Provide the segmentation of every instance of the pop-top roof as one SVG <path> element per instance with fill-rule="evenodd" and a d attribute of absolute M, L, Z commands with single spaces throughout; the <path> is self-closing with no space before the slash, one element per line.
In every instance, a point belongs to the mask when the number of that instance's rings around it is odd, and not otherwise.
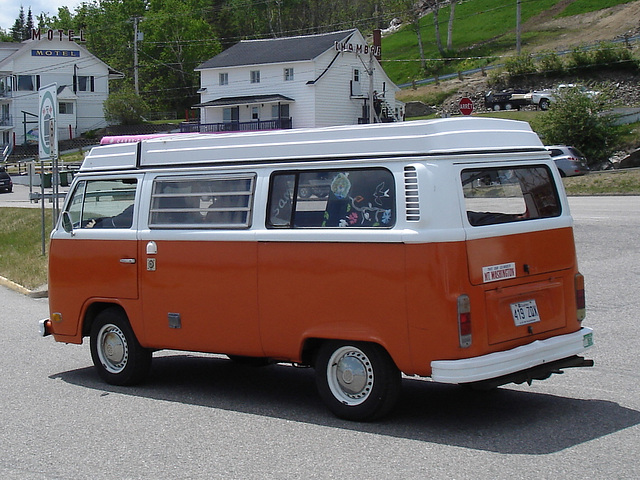
<path fill-rule="evenodd" d="M 143 140 L 136 143 L 109 145 L 94 147 L 83 163 L 81 171 L 98 171 L 123 169 L 182 166 L 250 164 L 339 159 L 400 157 L 463 153 L 509 151 L 542 151 L 544 147 L 538 137 L 526 122 L 490 118 L 480 119 L 469 117 L 463 118 L 405 122 L 386 124 L 341 126 L 336 127 L 218 134 L 178 134 Z"/>

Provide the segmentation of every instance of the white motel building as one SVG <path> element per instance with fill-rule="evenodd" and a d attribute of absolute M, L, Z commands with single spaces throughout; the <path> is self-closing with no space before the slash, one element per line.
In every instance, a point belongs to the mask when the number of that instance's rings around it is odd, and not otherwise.
<path fill-rule="evenodd" d="M 200 122 L 183 125 L 183 130 L 207 132 L 239 130 L 263 130 L 287 128 L 316 127 L 370 123 L 370 106 L 373 99 L 374 122 L 402 121 L 404 104 L 394 99 L 398 88 L 387 76 L 376 57 L 380 55 L 379 36 L 372 47 L 357 29 L 317 35 L 242 41 L 203 63 L 195 69 L 201 74 L 200 103 L 194 106 L 200 109 Z"/>
<path fill-rule="evenodd" d="M 18 43 L 0 43 L 0 154 L 13 146 L 37 142 L 39 88 L 52 84 L 57 84 L 58 114 L 57 118 L 58 138 L 62 140 L 76 137 L 85 132 L 106 126 L 102 105 L 109 95 L 109 79 L 122 78 L 122 74 L 115 71 L 75 41 L 79 38 L 71 31 L 49 30 L 44 32 L 34 31 L 33 39 Z"/>

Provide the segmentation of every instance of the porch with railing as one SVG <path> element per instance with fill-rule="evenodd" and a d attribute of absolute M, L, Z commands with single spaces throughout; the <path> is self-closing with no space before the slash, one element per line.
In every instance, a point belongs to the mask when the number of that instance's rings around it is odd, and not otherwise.
<path fill-rule="evenodd" d="M 274 130 L 285 129 L 292 129 L 292 118 L 284 118 L 282 119 L 263 120 L 246 122 L 239 122 L 235 121 L 231 122 L 215 123 L 202 123 L 194 121 L 180 123 L 180 132 L 185 133 L 209 133 L 226 132 L 249 131 Z"/>

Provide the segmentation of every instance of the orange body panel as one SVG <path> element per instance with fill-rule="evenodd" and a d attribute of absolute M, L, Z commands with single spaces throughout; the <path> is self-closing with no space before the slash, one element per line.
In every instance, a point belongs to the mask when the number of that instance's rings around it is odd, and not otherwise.
<path fill-rule="evenodd" d="M 403 244 L 349 243 L 285 243 L 274 242 L 259 244 L 259 295 L 261 331 L 265 353 L 269 356 L 299 360 L 302 340 L 309 338 L 326 338 L 373 341 L 393 352 L 397 364 L 406 367 L 410 365 L 406 311 L 405 278 L 405 248 Z"/>
<path fill-rule="evenodd" d="M 137 332 L 142 345 L 154 348 L 164 348 L 258 356 L 263 356 L 259 335 L 259 320 L 257 300 L 257 242 L 187 241 L 157 241 L 156 271 L 146 271 L 146 262 L 142 262 L 144 270 L 140 273 L 144 332 Z M 171 328 L 168 318 L 169 314 L 180 315 L 180 328 Z M 145 242 L 141 242 L 141 258 L 145 256 Z"/>
<path fill-rule="evenodd" d="M 63 340 L 73 343 L 81 343 L 81 331 L 79 327 L 82 323 L 84 310 L 94 301 L 101 299 L 115 300 L 119 304 L 128 300 L 138 298 L 138 288 L 137 267 L 136 263 L 122 263 L 120 259 L 136 259 L 136 240 L 95 240 L 71 238 L 69 239 L 56 239 L 51 242 L 49 256 L 49 300 L 52 312 L 62 313 L 63 322 L 53 323 L 54 335 L 73 337 Z"/>
<path fill-rule="evenodd" d="M 571 228 L 470 241 L 414 244 L 390 243 L 252 242 L 197 241 L 157 241 L 156 270 L 146 271 L 144 243 L 140 241 L 138 266 L 118 263 L 117 258 L 131 252 L 133 242 L 101 242 L 99 247 L 85 240 L 79 247 L 74 240 L 53 241 L 51 253 L 51 273 L 57 277 L 51 293 L 51 305 L 72 320 L 53 325 L 54 334 L 78 336 L 82 310 L 94 298 L 111 299 L 124 306 L 141 343 L 147 347 L 272 357 L 281 360 L 300 362 L 304 341 L 311 338 L 371 341 L 384 346 L 404 373 L 429 376 L 431 360 L 466 358 L 502 350 L 554 335 L 576 331 L 579 327 L 575 314 L 573 278 L 576 268 Z M 465 293 L 471 300 L 473 342 L 469 348 L 460 348 L 458 339 L 457 297 Z M 533 325 L 515 326 L 508 304 L 535 298 L 542 321 Z M 483 266 L 514 261 L 517 273 L 515 278 L 473 285 L 468 276 L 480 283 Z M 87 273 L 83 282 L 61 272 L 66 268 Z M 179 316 L 180 326 L 172 325 L 170 316 Z M 140 281 L 139 296 L 135 285 L 137 277 Z"/>

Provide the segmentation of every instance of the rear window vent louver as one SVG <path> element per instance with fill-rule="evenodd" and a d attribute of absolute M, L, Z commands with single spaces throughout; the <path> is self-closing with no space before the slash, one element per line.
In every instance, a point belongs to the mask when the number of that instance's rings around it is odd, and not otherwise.
<path fill-rule="evenodd" d="M 406 220 L 412 222 L 420 220 L 420 216 L 419 193 L 417 172 L 415 167 L 407 166 L 404 170 L 405 198 L 406 208 Z"/>

